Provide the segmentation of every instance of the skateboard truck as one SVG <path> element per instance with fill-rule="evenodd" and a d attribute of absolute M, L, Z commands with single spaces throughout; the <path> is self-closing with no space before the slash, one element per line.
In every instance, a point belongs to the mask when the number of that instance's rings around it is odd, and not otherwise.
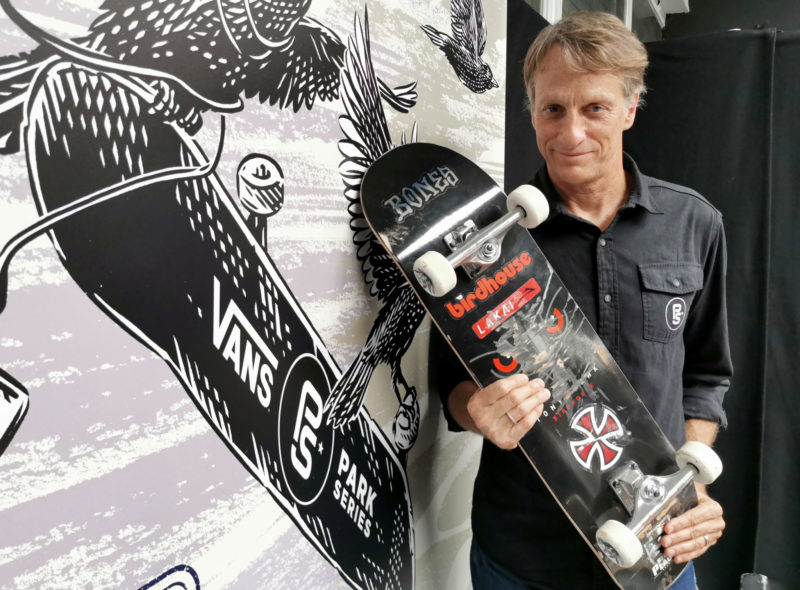
<path fill-rule="evenodd" d="M 537 226 L 549 216 L 549 204 L 539 189 L 530 185 L 522 185 L 510 193 L 507 200 L 508 213 L 484 228 L 478 230 L 473 221 L 468 221 L 446 235 L 444 239 L 451 253 L 448 257 L 435 250 L 426 252 L 416 260 L 413 266 L 416 279 L 422 289 L 432 296 L 441 297 L 453 289 L 457 283 L 456 268 L 463 267 L 469 276 L 473 278 L 499 259 L 503 238 L 510 228 L 518 223 L 529 229 Z"/>
<path fill-rule="evenodd" d="M 646 475 L 634 461 L 629 461 L 614 471 L 609 481 L 610 486 L 630 517 L 627 525 L 615 520 L 609 520 L 602 524 L 596 534 L 597 543 L 606 560 L 621 568 L 630 568 L 641 559 L 646 559 L 654 576 L 666 568 L 670 560 L 661 552 L 660 539 L 663 533 L 663 526 L 674 516 L 673 512 L 681 507 L 678 499 L 691 485 L 693 480 L 705 484 L 713 482 L 722 471 L 721 461 L 714 451 L 702 443 L 689 441 L 677 451 L 675 458 L 680 470 L 666 476 Z"/>
<path fill-rule="evenodd" d="M 461 266 L 470 278 L 474 278 L 483 271 L 483 269 L 497 261 L 501 252 L 502 239 L 512 225 L 517 222 L 517 216 L 507 225 L 499 225 L 504 219 L 519 215 L 519 211 L 507 214 L 498 221 L 484 229 L 483 233 L 479 232 L 473 221 L 469 220 L 444 237 L 445 242 L 452 254 L 446 259 L 455 268 Z M 498 224 L 499 229 L 492 226 Z"/>

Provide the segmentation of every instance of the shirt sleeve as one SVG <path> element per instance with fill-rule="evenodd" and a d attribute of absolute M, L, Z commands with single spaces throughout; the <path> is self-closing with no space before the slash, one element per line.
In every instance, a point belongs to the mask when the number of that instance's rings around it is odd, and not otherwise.
<path fill-rule="evenodd" d="M 726 300 L 726 277 L 727 257 L 725 236 L 721 216 L 717 213 L 710 234 L 711 238 L 704 266 L 704 285 L 692 305 L 684 334 L 685 356 L 683 375 L 683 399 L 685 418 L 699 418 L 717 422 L 724 429 L 727 425 L 727 419 L 722 405 L 724 396 L 729 387 L 733 372 L 729 343 Z"/>
<path fill-rule="evenodd" d="M 430 332 L 429 360 L 428 365 L 428 378 L 429 388 L 437 393 L 441 401 L 444 415 L 448 425 L 448 430 L 455 432 L 465 431 L 453 417 L 449 410 L 447 401 L 452 390 L 461 382 L 471 380 L 470 376 L 439 330 L 432 326 Z"/>

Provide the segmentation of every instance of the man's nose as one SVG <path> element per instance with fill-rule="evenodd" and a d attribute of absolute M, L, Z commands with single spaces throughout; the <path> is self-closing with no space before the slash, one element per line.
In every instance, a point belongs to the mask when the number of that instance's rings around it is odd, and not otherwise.
<path fill-rule="evenodd" d="M 561 133 L 563 138 L 569 141 L 572 145 L 576 145 L 584 139 L 586 134 L 585 121 L 580 115 L 579 113 L 568 111 L 565 115 L 562 121 L 562 128 Z"/>

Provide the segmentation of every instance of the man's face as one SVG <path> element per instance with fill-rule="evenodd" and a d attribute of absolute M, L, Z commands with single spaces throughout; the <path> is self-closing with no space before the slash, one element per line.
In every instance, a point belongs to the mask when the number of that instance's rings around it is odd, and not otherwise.
<path fill-rule="evenodd" d="M 621 171 L 622 133 L 633 125 L 638 97 L 626 102 L 622 81 L 619 76 L 607 73 L 581 73 L 571 70 L 564 59 L 560 46 L 555 45 L 545 56 L 535 74 L 534 83 L 535 98 L 532 107 L 532 122 L 536 131 L 538 147 L 547 164 L 549 174 L 556 185 L 583 186 L 603 180 Z"/>

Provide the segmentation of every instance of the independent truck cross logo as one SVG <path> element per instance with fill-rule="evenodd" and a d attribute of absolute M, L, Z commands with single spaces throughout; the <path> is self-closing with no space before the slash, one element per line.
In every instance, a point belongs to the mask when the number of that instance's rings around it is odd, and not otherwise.
<path fill-rule="evenodd" d="M 571 450 L 577 461 L 585 468 L 591 471 L 593 461 L 597 460 L 601 471 L 606 471 L 614 465 L 622 455 L 622 447 L 615 444 L 616 439 L 623 435 L 623 430 L 620 421 L 614 412 L 606 406 L 598 405 L 590 405 L 576 414 L 570 422 L 570 427 L 584 437 L 578 440 L 570 441 Z"/>

